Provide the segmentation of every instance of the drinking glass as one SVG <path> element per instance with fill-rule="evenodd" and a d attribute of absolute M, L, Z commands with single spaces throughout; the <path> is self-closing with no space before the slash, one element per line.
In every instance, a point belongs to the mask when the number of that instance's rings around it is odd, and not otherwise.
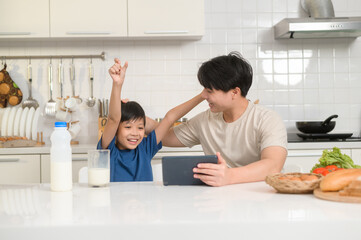
<path fill-rule="evenodd" d="M 88 151 L 88 185 L 92 187 L 103 187 L 108 185 L 110 181 L 110 150 L 106 149 L 107 150 L 103 149 L 104 150 L 92 150 Z"/>

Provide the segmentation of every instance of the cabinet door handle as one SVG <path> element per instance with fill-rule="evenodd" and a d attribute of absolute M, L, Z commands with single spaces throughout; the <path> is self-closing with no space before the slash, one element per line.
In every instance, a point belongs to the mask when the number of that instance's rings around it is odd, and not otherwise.
<path fill-rule="evenodd" d="M 96 31 L 94 32 L 66 32 L 67 35 L 109 35 L 112 33 L 108 32 L 100 32 Z"/>
<path fill-rule="evenodd" d="M 72 161 L 87 161 L 87 158 L 85 157 L 74 157 L 73 156 Z"/>
<path fill-rule="evenodd" d="M 165 30 L 167 31 L 145 31 L 144 34 L 185 34 L 190 32 L 187 30 L 167 30 L 169 31 Z"/>
<path fill-rule="evenodd" d="M 18 162 L 21 160 L 18 158 L 9 158 L 5 159 L 0 159 L 0 162 Z"/>
<path fill-rule="evenodd" d="M 0 32 L 0 35 L 4 36 L 19 35 L 31 35 L 31 32 Z"/>

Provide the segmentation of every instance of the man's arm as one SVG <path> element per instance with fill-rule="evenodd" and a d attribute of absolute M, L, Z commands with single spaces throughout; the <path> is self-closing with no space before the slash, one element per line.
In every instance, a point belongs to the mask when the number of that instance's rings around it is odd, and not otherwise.
<path fill-rule="evenodd" d="M 163 146 L 170 147 L 186 147 L 177 137 L 174 132 L 174 127 L 170 128 L 166 135 L 164 136 L 162 140 Z"/>
<path fill-rule="evenodd" d="M 158 125 L 159 123 L 153 119 L 146 116 L 145 134 L 147 134 L 147 135 L 151 133 Z"/>
<path fill-rule="evenodd" d="M 228 168 L 228 167 L 225 161 L 219 153 L 217 153 L 218 159 L 218 164 L 198 164 L 197 168 L 193 168 L 194 177 L 199 179 L 208 185 L 215 186 L 220 186 L 239 183 L 252 182 L 259 181 L 263 181 L 268 174 L 277 173 L 281 171 L 287 156 L 287 151 L 283 147 L 277 146 L 272 146 L 264 149 L 261 153 L 261 158 L 260 160 L 242 167 L 232 168 Z"/>
<path fill-rule="evenodd" d="M 157 142 L 158 143 L 163 140 L 164 137 L 169 134 L 169 130 L 176 120 L 177 120 L 182 117 L 190 111 L 201 102 L 204 100 L 201 94 L 198 94 L 198 95 L 168 111 L 163 119 L 158 125 L 155 130 L 156 134 Z"/>
<path fill-rule="evenodd" d="M 162 145 L 168 147 L 185 147 L 185 145 L 179 141 L 174 132 L 174 130 L 172 126 L 168 131 L 166 135 L 163 137 L 162 141 Z M 146 123 L 145 132 L 147 135 L 151 132 L 158 126 L 159 122 L 155 121 L 155 120 L 148 117 L 146 117 Z"/>

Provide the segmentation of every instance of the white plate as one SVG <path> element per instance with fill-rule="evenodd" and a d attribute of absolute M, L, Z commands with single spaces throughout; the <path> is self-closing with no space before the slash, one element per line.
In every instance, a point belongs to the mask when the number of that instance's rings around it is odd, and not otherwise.
<path fill-rule="evenodd" d="M 1 125 L 1 136 L 7 136 L 7 125 L 9 114 L 11 109 L 10 108 L 6 108 L 3 114 Z"/>
<path fill-rule="evenodd" d="M 16 136 L 19 136 L 19 132 L 20 120 L 23 109 L 24 108 L 19 107 L 16 113 L 14 121 L 13 133 L 15 133 L 12 135 Z"/>
<path fill-rule="evenodd" d="M 31 107 L 28 114 L 26 122 L 25 134 L 26 138 L 30 140 L 31 138 L 31 130 L 32 126 L 33 116 L 35 112 L 35 108 L 33 107 Z"/>
<path fill-rule="evenodd" d="M 40 113 L 40 108 L 38 107 L 35 112 L 34 115 L 32 125 L 32 131 L 31 129 L 32 135 L 32 140 L 37 140 L 37 133 L 38 121 Z"/>
<path fill-rule="evenodd" d="M 25 109 L 24 107 L 20 120 L 19 131 L 19 135 L 22 137 L 26 136 L 25 135 L 25 124 L 27 119 L 28 111 L 29 113 L 29 109 L 27 106 Z"/>
<path fill-rule="evenodd" d="M 14 131 L 13 131 L 15 115 L 17 111 L 18 107 L 12 107 L 10 112 L 9 115 L 7 127 L 7 135 L 10 136 L 14 136 Z"/>

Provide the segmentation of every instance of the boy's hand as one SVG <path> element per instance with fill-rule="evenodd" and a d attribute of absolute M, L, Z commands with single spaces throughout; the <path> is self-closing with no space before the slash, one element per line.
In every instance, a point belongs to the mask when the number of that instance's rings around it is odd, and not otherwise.
<path fill-rule="evenodd" d="M 109 69 L 109 73 L 115 83 L 122 84 L 123 84 L 125 78 L 125 74 L 128 66 L 128 62 L 126 61 L 124 65 L 122 67 L 120 60 L 117 58 L 114 59 L 115 64 Z"/>

